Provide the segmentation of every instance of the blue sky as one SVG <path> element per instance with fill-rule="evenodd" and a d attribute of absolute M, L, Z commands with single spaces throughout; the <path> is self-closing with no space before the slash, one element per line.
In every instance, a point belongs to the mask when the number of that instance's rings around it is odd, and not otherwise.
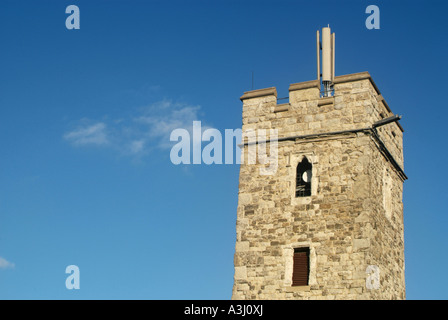
<path fill-rule="evenodd" d="M 241 95 L 252 88 L 252 71 L 254 75 L 254 88 L 276 87 L 280 97 L 287 96 L 289 84 L 315 79 L 315 31 L 329 24 L 336 35 L 336 75 L 369 71 L 393 111 L 403 116 L 406 182 L 404 192 L 406 282 L 408 299 L 447 299 L 447 224 L 445 159 L 447 155 L 445 137 L 447 110 L 444 76 L 447 72 L 446 53 L 448 49 L 445 24 L 448 5 L 443 1 L 96 1 L 2 1 L 0 5 L 0 183 L 0 299 L 230 299 L 233 281 L 233 262 L 239 165 L 173 165 L 170 160 L 169 133 L 176 127 L 189 126 L 194 119 L 220 131 L 241 128 Z M 80 290 L 67 290 L 65 268 L 73 264 L 81 268 Z M 73 3 L 80 8 L 80 30 L 67 30 L 65 8 Z M 365 8 L 371 4 L 380 7 L 380 30 L 367 30 Z"/>

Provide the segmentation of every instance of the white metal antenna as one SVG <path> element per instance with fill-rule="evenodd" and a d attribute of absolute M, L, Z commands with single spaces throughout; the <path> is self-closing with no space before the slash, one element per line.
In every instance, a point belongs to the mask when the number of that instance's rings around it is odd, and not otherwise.
<path fill-rule="evenodd" d="M 318 73 L 317 78 L 320 83 L 322 77 L 323 91 L 323 96 L 326 97 L 331 96 L 335 73 L 335 33 L 331 34 L 331 30 L 329 26 L 322 28 L 322 44 L 320 41 L 320 35 L 318 30 L 317 33 L 317 71 Z M 322 51 L 322 74 L 320 71 L 320 51 Z"/>

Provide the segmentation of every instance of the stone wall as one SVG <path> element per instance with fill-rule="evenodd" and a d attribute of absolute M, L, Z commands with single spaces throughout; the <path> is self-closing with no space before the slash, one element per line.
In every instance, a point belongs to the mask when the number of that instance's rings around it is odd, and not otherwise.
<path fill-rule="evenodd" d="M 372 135 L 372 131 L 362 129 L 371 128 L 372 123 L 393 115 L 367 72 L 335 78 L 335 97 L 321 98 L 317 81 L 313 81 L 290 85 L 289 104 L 278 104 L 275 87 L 245 93 L 241 98 L 243 102 L 243 130 L 277 129 L 280 140 L 278 144 L 278 169 L 274 175 L 261 175 L 259 169 L 263 164 L 241 164 L 240 171 L 234 263 L 235 267 L 233 299 L 405 299 L 402 189 L 404 177 L 378 147 L 378 142 Z M 396 123 L 390 123 L 378 129 L 377 134 L 398 165 L 403 166 L 402 141 L 402 127 Z M 294 248 L 310 247 L 310 265 L 309 286 L 292 287 L 292 263 Z M 305 156 L 313 165 L 312 193 L 310 197 L 295 198 L 296 166 Z M 367 270 L 368 265 L 377 266 L 380 271 L 380 283 L 378 289 L 366 288 Z M 247 153 L 247 145 L 243 153 Z"/>

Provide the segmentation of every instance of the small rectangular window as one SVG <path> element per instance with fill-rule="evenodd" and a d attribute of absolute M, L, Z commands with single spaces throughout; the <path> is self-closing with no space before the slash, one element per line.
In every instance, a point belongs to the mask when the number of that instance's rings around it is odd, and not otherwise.
<path fill-rule="evenodd" d="M 309 281 L 309 248 L 294 248 L 293 267 L 293 273 L 292 286 L 307 286 Z"/>

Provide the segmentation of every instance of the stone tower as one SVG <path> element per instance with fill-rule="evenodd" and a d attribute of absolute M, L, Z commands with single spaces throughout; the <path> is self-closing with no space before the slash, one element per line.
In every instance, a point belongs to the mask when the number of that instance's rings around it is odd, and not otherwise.
<path fill-rule="evenodd" d="M 402 201 L 403 183 L 407 178 L 403 170 L 403 130 L 368 72 L 335 77 L 333 84 L 334 94 L 322 98 L 319 80 L 290 84 L 288 103 L 278 104 L 276 87 L 245 92 L 241 99 L 243 103 L 243 130 L 278 129 L 278 168 L 272 175 L 260 175 L 261 163 L 251 164 L 243 162 L 240 168 L 234 263 L 235 269 L 232 299 L 405 299 L 403 207 Z M 243 142 L 242 153 L 247 158 L 248 144 Z"/>

